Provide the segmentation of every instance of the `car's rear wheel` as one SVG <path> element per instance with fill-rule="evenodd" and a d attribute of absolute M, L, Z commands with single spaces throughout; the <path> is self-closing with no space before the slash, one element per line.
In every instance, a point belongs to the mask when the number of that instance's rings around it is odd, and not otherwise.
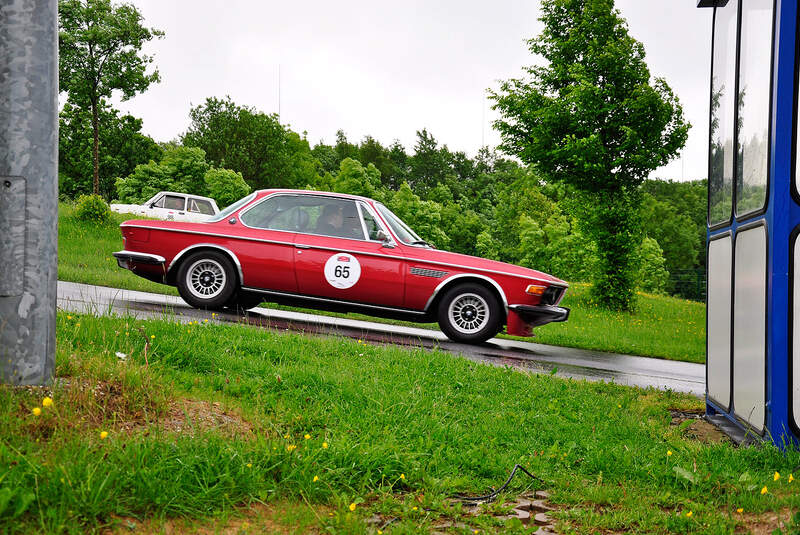
<path fill-rule="evenodd" d="M 207 309 L 221 309 L 230 300 L 237 288 L 237 280 L 233 265 L 224 254 L 213 251 L 201 251 L 190 255 L 182 264 L 177 275 L 177 285 L 180 295 L 187 303 L 196 308 Z"/>
<path fill-rule="evenodd" d="M 494 293 L 483 286 L 473 283 L 465 283 L 454 287 L 447 291 L 439 303 L 438 310 L 438 322 L 441 329 L 447 337 L 454 341 L 468 343 L 481 343 L 494 336 L 502 325 L 502 306 Z"/>

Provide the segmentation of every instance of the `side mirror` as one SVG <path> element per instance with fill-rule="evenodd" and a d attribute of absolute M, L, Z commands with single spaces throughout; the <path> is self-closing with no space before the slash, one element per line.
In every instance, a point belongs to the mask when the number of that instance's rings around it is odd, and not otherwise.
<path fill-rule="evenodd" d="M 390 237 L 386 233 L 386 232 L 382 230 L 378 230 L 376 237 L 378 240 L 382 242 L 382 247 L 393 248 L 395 247 L 395 245 Z"/>
<path fill-rule="evenodd" d="M 231 217 L 228 221 L 229 224 L 235 224 L 237 221 L 235 217 Z"/>

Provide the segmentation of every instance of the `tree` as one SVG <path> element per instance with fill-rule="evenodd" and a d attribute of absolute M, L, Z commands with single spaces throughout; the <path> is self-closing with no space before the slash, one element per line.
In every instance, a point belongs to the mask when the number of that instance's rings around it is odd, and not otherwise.
<path fill-rule="evenodd" d="M 132 174 L 125 178 L 120 178 L 116 180 L 117 198 L 124 203 L 138 204 L 145 201 L 160 191 L 169 191 L 202 195 L 206 195 L 206 176 L 209 166 L 205 160 L 205 154 L 200 148 L 178 147 L 165 151 L 163 158 L 159 163 L 151 161 L 147 164 L 138 165 Z"/>
<path fill-rule="evenodd" d="M 115 196 L 115 178 L 129 175 L 137 165 L 153 160 L 160 161 L 163 152 L 159 145 L 149 137 L 141 133 L 142 120 L 129 115 L 120 116 L 120 112 L 101 100 L 98 107 L 100 156 L 98 168 L 100 194 L 108 201 Z M 59 118 L 59 193 L 72 198 L 93 192 L 93 166 L 92 147 L 93 143 L 92 116 L 90 110 L 74 105 L 69 99 L 64 105 Z"/>
<path fill-rule="evenodd" d="M 250 193 L 251 189 L 244 180 L 240 173 L 226 169 L 212 169 L 207 170 L 204 176 L 205 190 L 205 194 L 214 199 L 221 209 L 231 204 Z"/>
<path fill-rule="evenodd" d="M 280 124 L 277 115 L 260 112 L 253 108 L 237 105 L 228 96 L 224 100 L 212 97 L 206 99 L 205 103 L 192 108 L 190 112 L 191 124 L 188 131 L 180 138 L 184 145 L 204 149 L 208 161 L 212 166 L 230 169 L 242 174 L 246 182 L 254 189 L 273 187 L 302 187 L 314 181 L 319 164 L 313 155 L 307 141 L 299 135 Z"/>
<path fill-rule="evenodd" d="M 593 291 L 598 301 L 611 309 L 632 309 L 637 270 L 637 252 L 642 241 L 638 216 L 640 203 L 639 186 L 652 170 L 667 163 L 684 146 L 690 125 L 684 121 L 682 107 L 664 79 L 651 80 L 642 45 L 628 34 L 625 22 L 611 0 L 543 0 L 542 5 L 543 33 L 528 42 L 530 51 L 546 59 L 546 65 L 526 67 L 527 79 L 513 79 L 502 82 L 499 91 L 491 95 L 501 116 L 494 124 L 501 134 L 503 150 L 537 166 L 547 181 L 566 183 L 584 202 L 582 230 L 597 246 L 598 262 Z"/>
<path fill-rule="evenodd" d="M 59 87 L 68 93 L 72 102 L 90 109 L 92 116 L 93 144 L 92 148 L 93 168 L 93 192 L 99 195 L 99 111 L 102 99 L 111 97 L 113 90 L 121 90 L 123 100 L 127 100 L 159 80 L 158 71 L 146 72 L 153 57 L 141 54 L 143 44 L 155 38 L 163 36 L 163 32 L 142 26 L 142 16 L 136 8 L 129 4 L 113 5 L 110 0 L 59 0 Z"/>

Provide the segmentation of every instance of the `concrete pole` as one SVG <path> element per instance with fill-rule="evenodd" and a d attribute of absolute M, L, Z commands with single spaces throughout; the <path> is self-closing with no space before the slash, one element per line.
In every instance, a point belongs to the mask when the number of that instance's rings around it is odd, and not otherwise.
<path fill-rule="evenodd" d="M 57 0 L 0 0 L 0 381 L 9 384 L 44 384 L 52 380 L 55 358 L 55 329 L 57 257 L 58 39 Z"/>

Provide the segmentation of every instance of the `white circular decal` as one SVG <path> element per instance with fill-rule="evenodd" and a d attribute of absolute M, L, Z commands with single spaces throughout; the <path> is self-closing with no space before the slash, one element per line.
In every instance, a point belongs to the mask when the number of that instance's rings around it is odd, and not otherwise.
<path fill-rule="evenodd" d="M 333 255 L 327 260 L 324 270 L 325 277 L 329 284 L 338 289 L 348 289 L 355 285 L 359 280 L 361 273 L 361 268 L 357 259 L 352 255 L 345 253 L 338 253 Z"/>

